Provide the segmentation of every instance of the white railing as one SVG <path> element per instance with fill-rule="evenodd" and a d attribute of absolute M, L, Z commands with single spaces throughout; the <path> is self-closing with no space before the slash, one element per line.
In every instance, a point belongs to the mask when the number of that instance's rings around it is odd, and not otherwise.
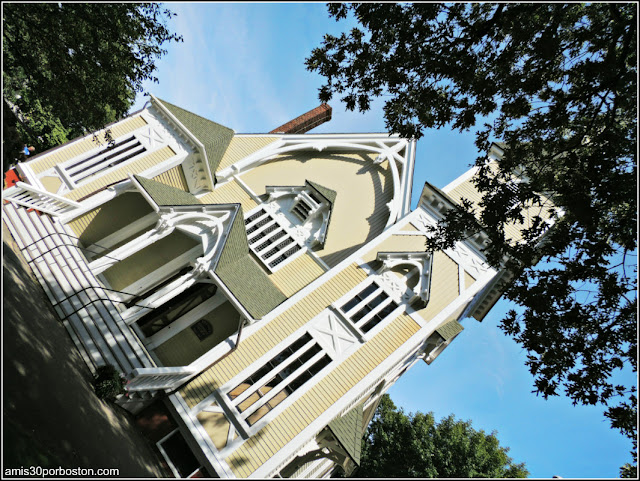
<path fill-rule="evenodd" d="M 176 388 L 198 372 L 196 370 L 186 367 L 157 367 L 155 368 L 137 368 L 132 371 L 126 389 L 131 392 L 142 391 L 147 391 Z"/>
<path fill-rule="evenodd" d="M 60 216 L 80 207 L 80 203 L 65 198 L 57 195 L 37 188 L 23 182 L 17 182 L 15 185 L 4 190 L 2 194 L 2 199 L 24 207 L 30 208 L 55 216 Z"/>

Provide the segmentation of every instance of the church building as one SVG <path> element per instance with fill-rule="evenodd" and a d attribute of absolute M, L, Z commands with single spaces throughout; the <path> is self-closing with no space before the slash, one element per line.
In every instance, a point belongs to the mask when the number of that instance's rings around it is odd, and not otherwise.
<path fill-rule="evenodd" d="M 510 280 L 508 272 L 490 267 L 482 253 L 487 238 L 482 232 L 441 252 L 425 252 L 426 229 L 463 198 L 479 200 L 472 182 L 474 168 L 442 189 L 425 183 L 416 209 L 410 207 L 417 142 L 384 133 L 350 134 L 315 134 L 307 132 L 331 118 L 331 109 L 325 104 L 266 134 L 242 134 L 151 95 L 144 108 L 109 126 L 110 142 L 101 131 L 34 156 L 16 167 L 21 180 L 3 191 L 3 219 L 90 370 L 112 364 L 129 382 L 117 403 L 144 419 L 148 413 L 162 413 L 154 442 L 176 477 L 327 477 L 339 470 L 351 472 L 360 462 L 361 439 L 382 395 L 411 366 L 419 362 L 431 363 L 463 330 L 460 320 L 471 317 L 481 321 Z M 502 151 L 494 144 L 487 161 L 498 162 Z"/>

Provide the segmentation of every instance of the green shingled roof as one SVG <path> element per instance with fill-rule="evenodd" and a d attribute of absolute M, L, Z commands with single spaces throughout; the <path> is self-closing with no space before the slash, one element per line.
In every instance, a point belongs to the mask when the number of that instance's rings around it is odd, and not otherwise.
<path fill-rule="evenodd" d="M 240 206 L 235 218 L 215 271 L 220 278 L 254 319 L 260 319 L 278 305 L 288 299 L 271 281 L 268 276 L 250 255 L 246 233 L 242 208 Z"/>
<path fill-rule="evenodd" d="M 455 320 L 451 320 L 435 330 L 445 341 L 449 341 L 458 334 L 464 329 L 460 323 Z"/>
<path fill-rule="evenodd" d="M 312 181 L 306 180 L 306 183 L 312 187 L 315 190 L 322 196 L 328 200 L 332 208 L 338 193 L 335 192 L 335 191 L 325 187 Z"/>
<path fill-rule="evenodd" d="M 154 201 L 158 205 L 201 205 L 201 202 L 193 195 L 191 193 L 185 192 L 175 187 L 164 184 L 160 182 L 145 178 L 138 175 L 134 175 L 135 180 L 138 182 Z"/>
<path fill-rule="evenodd" d="M 325 236 L 324 243 L 326 246 L 326 240 L 328 236 L 330 225 L 331 227 L 331 218 L 333 211 L 334 205 L 337 195 L 336 191 L 332 190 L 314 182 L 307 180 L 306 179 L 306 183 L 313 189 L 317 192 L 329 202 L 329 215 L 327 223 L 327 230 Z"/>
<path fill-rule="evenodd" d="M 362 422 L 363 420 L 363 404 L 361 403 L 352 409 L 342 417 L 339 417 L 330 422 L 328 426 L 336 438 L 356 464 L 360 465 L 361 445 L 363 430 Z"/>
<path fill-rule="evenodd" d="M 162 100 L 158 99 L 203 145 L 205 149 L 212 176 L 214 176 L 222 158 L 234 135 L 233 130 Z"/>
<path fill-rule="evenodd" d="M 272 283 L 268 276 L 251 257 L 249 251 L 242 208 L 239 204 L 234 204 L 238 206 L 237 212 L 221 253 L 215 272 L 225 284 L 232 293 L 254 319 L 259 319 L 288 298 Z M 136 175 L 135 178 L 154 201 L 159 205 L 204 205 L 194 196 L 179 189 L 148 179 Z"/>

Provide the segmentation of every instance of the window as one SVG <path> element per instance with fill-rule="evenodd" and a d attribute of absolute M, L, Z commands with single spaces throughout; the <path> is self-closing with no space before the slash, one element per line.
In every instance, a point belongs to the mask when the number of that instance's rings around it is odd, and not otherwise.
<path fill-rule="evenodd" d="M 398 304 L 376 283 L 372 282 L 354 296 L 348 301 L 340 307 L 340 311 L 358 327 L 363 333 L 367 333 L 380 323 L 396 309 L 398 308 Z"/>
<path fill-rule="evenodd" d="M 213 296 L 217 290 L 217 285 L 206 283 L 196 283 L 164 304 L 148 312 L 136 322 L 146 337 L 152 336 L 193 309 Z"/>
<path fill-rule="evenodd" d="M 264 366 L 241 382 L 227 394 L 233 404 L 240 412 L 242 417 L 249 425 L 253 425 L 290 395 L 302 386 L 331 362 L 331 359 L 309 333 L 305 334 L 292 343 L 267 362 Z"/>
<path fill-rule="evenodd" d="M 517 197 L 520 191 L 519 182 L 511 180 L 505 183 L 505 187 L 514 197 L 507 203 L 507 208 L 510 209 L 518 205 L 519 201 Z"/>
<path fill-rule="evenodd" d="M 66 178 L 70 180 L 77 185 L 105 170 L 125 162 L 145 152 L 145 148 L 141 143 L 133 134 L 109 146 L 105 147 L 93 154 L 80 160 L 76 160 L 59 167 L 64 173 Z"/>
<path fill-rule="evenodd" d="M 305 199 L 299 199 L 293 207 L 291 211 L 293 213 L 302 221 L 307 220 L 312 209 L 312 208 L 308 203 L 303 200 Z"/>
<path fill-rule="evenodd" d="M 274 270 L 278 266 L 298 252 L 302 251 L 303 247 L 297 242 L 294 239 L 276 219 L 272 214 L 267 212 L 264 208 L 259 208 L 255 213 L 251 213 L 246 217 L 245 222 L 249 247 L 254 253 L 270 270 Z"/>
<path fill-rule="evenodd" d="M 202 319 L 194 324 L 191 328 L 198 338 L 201 341 L 205 339 L 213 333 L 213 328 L 210 322 L 205 319 Z"/>
<path fill-rule="evenodd" d="M 178 477 L 186 478 L 195 473 L 202 466 L 193 453 L 179 430 L 176 429 L 171 433 L 156 444 L 165 458 L 174 474 Z"/>

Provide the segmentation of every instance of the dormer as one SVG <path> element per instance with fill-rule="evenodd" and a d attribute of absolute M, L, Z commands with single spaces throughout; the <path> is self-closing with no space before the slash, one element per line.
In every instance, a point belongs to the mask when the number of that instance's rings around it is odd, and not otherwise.
<path fill-rule="evenodd" d="M 312 248 L 324 244 L 326 238 L 331 212 L 336 196 L 335 192 L 316 183 L 307 180 L 303 186 L 267 186 L 265 190 L 268 196 L 265 203 L 270 203 L 286 216 L 291 225 L 296 237 L 308 247 Z"/>

